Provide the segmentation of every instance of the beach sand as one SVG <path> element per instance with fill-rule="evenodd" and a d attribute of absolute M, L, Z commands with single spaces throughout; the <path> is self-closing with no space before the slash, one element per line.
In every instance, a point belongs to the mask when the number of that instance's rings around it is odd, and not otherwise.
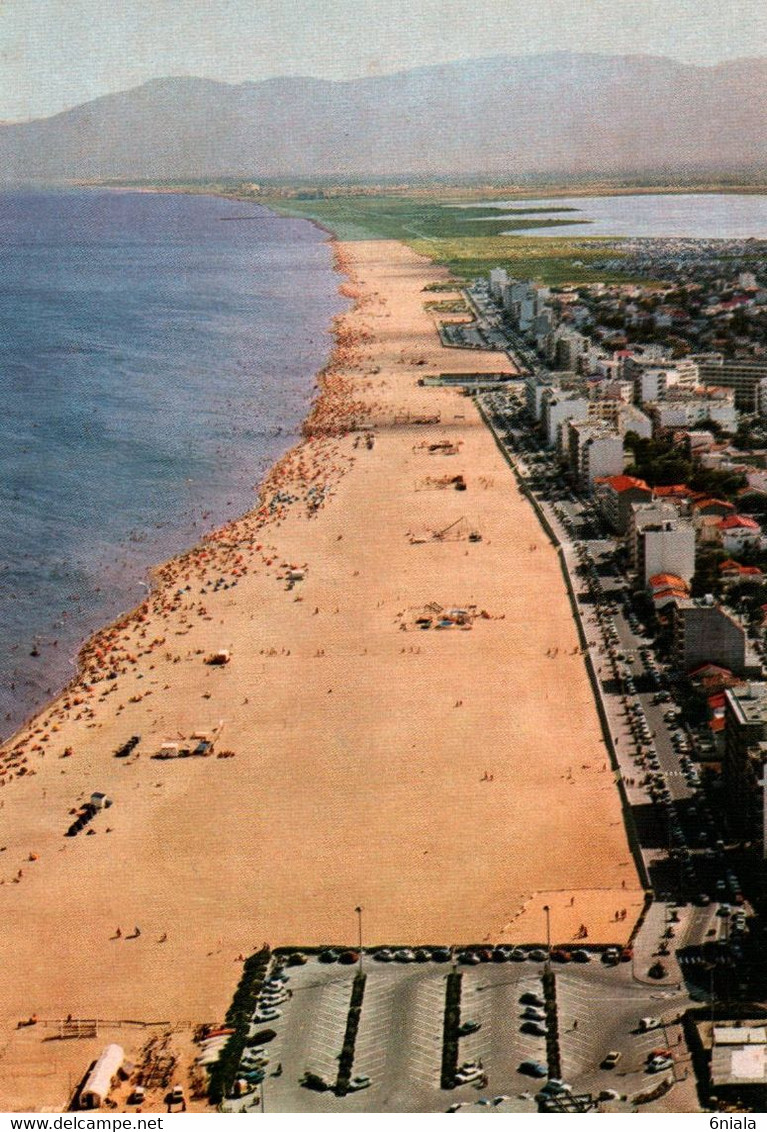
<path fill-rule="evenodd" d="M 68 1087 L 109 1039 L 136 1051 L 148 1034 L 130 1026 L 89 1041 L 45 1042 L 42 1026 L 14 1030 L 27 1015 L 141 1020 L 184 1024 L 223 1018 L 246 955 L 265 940 L 273 945 L 355 941 L 357 904 L 363 906 L 366 945 L 545 940 L 544 904 L 550 905 L 553 942 L 570 942 L 584 923 L 591 943 L 627 940 L 643 901 L 558 559 L 469 398 L 450 388 L 419 387 L 417 378 L 446 371 L 509 371 L 504 355 L 442 349 L 422 287 L 447 273 L 395 242 L 336 244 L 336 256 L 355 306 L 336 323 L 336 349 L 300 444 L 273 469 L 261 490 L 261 506 L 157 571 L 156 589 L 144 605 L 89 643 L 80 679 L 3 748 L 0 781 L 0 908 L 5 946 L 0 998 L 0 1108 L 34 1108 L 65 1103 Z M 153 760 L 159 745 L 216 728 L 213 757 Z M 115 800 L 74 838 L 64 836 L 77 808 L 98 790 Z M 442 608 L 466 610 L 465 625 L 421 630 L 414 623 Z M 214 649 L 230 649 L 231 662 L 216 668 L 203 662 Z M 142 736 L 134 754 L 118 759 L 113 752 L 133 734 Z M 461 474 L 467 490 L 439 484 Z"/>

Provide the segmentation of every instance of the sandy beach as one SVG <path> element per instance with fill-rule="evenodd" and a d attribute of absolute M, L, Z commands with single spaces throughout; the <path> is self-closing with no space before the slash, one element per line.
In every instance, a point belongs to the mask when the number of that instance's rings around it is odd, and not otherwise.
<path fill-rule="evenodd" d="M 453 389 L 418 386 L 418 378 L 447 371 L 509 371 L 505 355 L 442 349 L 424 287 L 448 274 L 396 242 L 335 244 L 353 309 L 335 323 L 336 347 L 300 444 L 270 471 L 256 509 L 157 570 L 155 590 L 141 607 L 93 639 L 83 651 L 81 676 L 0 753 L 0 913 L 4 929 L 3 977 L 0 981 L 0 1110 L 62 1105 L 70 1087 L 113 1033 L 106 1024 L 97 1040 L 46 1043 L 42 1025 L 17 1031 L 19 1019 L 76 1017 L 172 1022 L 186 1057 L 191 1024 L 223 1018 L 246 955 L 265 940 L 274 945 L 355 941 L 357 904 L 364 907 L 366 945 L 544 940 L 544 904 L 550 905 L 554 942 L 570 942 L 585 923 L 590 943 L 628 939 L 643 901 L 558 559 L 470 399 Z M 164 742 L 194 748 L 205 733 L 215 740 L 210 757 L 154 759 Z M 114 800 L 73 838 L 64 835 L 94 791 Z M 118 1039 L 135 1052 L 147 1038 L 146 1030 L 123 1028 Z M 133 734 L 141 741 L 125 758 L 114 754 Z M 229 650 L 229 664 L 204 663 L 217 650 Z"/>

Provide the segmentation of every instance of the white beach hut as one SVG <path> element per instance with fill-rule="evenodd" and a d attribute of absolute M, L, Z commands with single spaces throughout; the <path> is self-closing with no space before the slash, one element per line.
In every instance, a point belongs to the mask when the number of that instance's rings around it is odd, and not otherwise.
<path fill-rule="evenodd" d="M 82 1108 L 97 1108 L 101 1106 L 111 1090 L 113 1080 L 123 1065 L 124 1059 L 124 1052 L 122 1047 L 113 1043 L 106 1046 L 89 1073 L 80 1095 L 80 1104 Z"/>

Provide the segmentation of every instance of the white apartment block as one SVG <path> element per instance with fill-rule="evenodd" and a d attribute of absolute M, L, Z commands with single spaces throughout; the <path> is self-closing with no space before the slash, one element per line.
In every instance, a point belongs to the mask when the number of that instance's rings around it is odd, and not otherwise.
<path fill-rule="evenodd" d="M 623 441 L 617 430 L 610 426 L 592 420 L 570 421 L 563 424 L 560 449 L 563 456 L 577 476 L 579 487 L 583 492 L 592 493 L 596 479 L 620 474 L 623 470 L 624 458 Z"/>
<path fill-rule="evenodd" d="M 582 420 L 588 415 L 589 403 L 587 399 L 574 393 L 568 393 L 552 389 L 544 392 L 542 399 L 542 420 L 547 446 L 552 447 L 557 445 L 560 430 L 564 423 L 570 420 Z"/>
<path fill-rule="evenodd" d="M 489 274 L 489 280 L 490 292 L 493 298 L 497 301 L 502 301 L 504 289 L 509 281 L 508 274 L 506 270 L 502 268 L 492 268 Z"/>
<path fill-rule="evenodd" d="M 689 522 L 681 519 L 667 521 L 657 526 L 646 527 L 638 534 L 638 573 L 645 586 L 651 577 L 660 573 L 674 574 L 690 583 L 695 571 L 695 530 Z"/>

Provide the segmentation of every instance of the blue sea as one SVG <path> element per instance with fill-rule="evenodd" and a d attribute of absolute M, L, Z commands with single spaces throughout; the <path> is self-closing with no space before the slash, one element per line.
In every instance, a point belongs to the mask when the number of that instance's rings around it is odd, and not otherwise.
<path fill-rule="evenodd" d="M 73 675 L 77 647 L 90 632 L 138 602 L 146 591 L 148 567 L 193 544 L 204 532 L 250 508 L 263 471 L 294 442 L 313 395 L 314 379 L 330 353 L 330 319 L 344 308 L 325 235 L 307 222 L 280 218 L 252 204 L 198 196 L 93 191 L 0 193 L 0 735 L 6 735 Z"/>

